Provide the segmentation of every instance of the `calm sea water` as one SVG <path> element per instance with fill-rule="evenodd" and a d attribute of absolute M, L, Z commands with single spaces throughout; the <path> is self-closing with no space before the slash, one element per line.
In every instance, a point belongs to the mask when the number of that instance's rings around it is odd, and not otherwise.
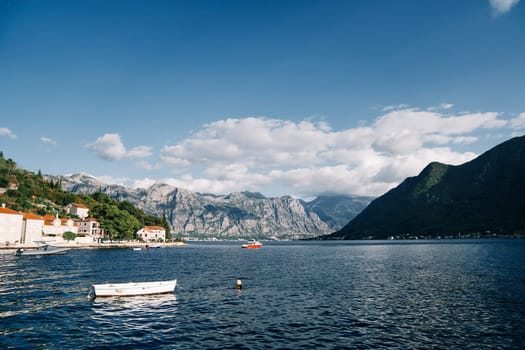
<path fill-rule="evenodd" d="M 290 349 L 395 348 L 482 349 L 486 348 L 525 349 L 525 240 L 471 240 L 467 241 L 399 242 L 376 242 L 372 244 L 345 242 L 305 242 L 267 243 L 261 250 L 246 250 L 233 243 L 192 243 L 185 247 L 135 251 L 125 249 L 72 250 L 62 256 L 22 257 L 0 254 L 0 348 L 76 349 L 80 348 L 101 349 L 137 348 L 180 349 Z M 151 297 L 111 298 L 90 300 L 87 296 L 92 283 L 159 280 L 178 278 L 175 294 Z M 235 280 L 242 278 L 244 289 L 235 290 Z"/>

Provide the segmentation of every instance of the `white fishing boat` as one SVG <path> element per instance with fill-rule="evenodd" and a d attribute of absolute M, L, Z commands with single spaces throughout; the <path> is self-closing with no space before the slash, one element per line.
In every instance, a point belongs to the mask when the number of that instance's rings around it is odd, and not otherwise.
<path fill-rule="evenodd" d="M 176 286 L 177 279 L 173 280 L 160 281 L 146 282 L 137 282 L 119 283 L 97 284 L 92 285 L 95 297 L 127 296 L 149 295 L 154 294 L 158 294 L 173 293 Z"/>
<path fill-rule="evenodd" d="M 19 248 L 15 253 L 16 256 L 25 256 L 48 255 L 52 255 L 65 254 L 66 251 L 70 250 L 70 248 L 64 248 L 58 247 L 48 244 L 44 244 L 34 249 L 29 249 Z"/>

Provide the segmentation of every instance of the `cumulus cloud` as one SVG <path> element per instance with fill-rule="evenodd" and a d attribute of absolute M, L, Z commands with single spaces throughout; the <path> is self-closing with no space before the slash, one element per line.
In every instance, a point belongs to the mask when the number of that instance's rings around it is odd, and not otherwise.
<path fill-rule="evenodd" d="M 106 160 L 134 159 L 139 158 L 143 158 L 151 156 L 151 147 L 147 146 L 140 146 L 127 150 L 123 143 L 122 143 L 120 135 L 115 133 L 108 133 L 110 134 L 105 134 L 97 139 L 94 143 L 87 145 L 87 148 L 94 152 L 98 156 Z"/>
<path fill-rule="evenodd" d="M 496 15 L 501 15 L 510 11 L 512 7 L 516 5 L 520 0 L 489 0 L 489 2 L 494 11 Z"/>
<path fill-rule="evenodd" d="M 54 145 L 56 144 L 56 141 L 50 138 L 46 137 L 41 137 L 40 140 L 43 144 Z"/>
<path fill-rule="evenodd" d="M 0 128 L 0 136 L 2 136 L 7 137 L 12 139 L 16 139 L 17 137 L 10 129 L 6 128 Z"/>
<path fill-rule="evenodd" d="M 328 137 L 331 132 L 325 123 L 314 124 L 308 121 L 297 123 L 282 120 L 250 117 L 242 119 L 227 119 L 208 124 L 191 138 L 173 146 L 165 146 L 161 152 L 161 160 L 175 166 L 199 164 L 209 166 L 227 164 L 234 162 L 239 162 L 247 167 L 292 166 L 317 161 L 316 157 L 318 152 L 328 148 L 333 141 Z"/>
<path fill-rule="evenodd" d="M 413 152 L 413 150 L 421 148 L 426 143 L 436 143 L 441 144 L 453 142 L 461 143 L 470 139 L 463 136 L 478 129 L 489 129 L 502 127 L 506 125 L 506 121 L 498 119 L 498 113 L 491 112 L 485 113 L 477 113 L 454 116 L 447 116 L 435 111 L 423 111 L 416 109 L 404 109 L 390 112 L 380 118 L 375 122 L 374 127 L 376 137 L 373 146 L 376 150 L 393 154 L 405 154 Z"/>
<path fill-rule="evenodd" d="M 396 185 L 406 177 L 415 175 L 431 161 L 439 161 L 450 164 L 461 164 L 474 158 L 476 153 L 455 151 L 454 145 L 477 142 L 479 131 L 506 127 L 510 123 L 500 118 L 500 114 L 495 112 L 454 114 L 450 112 L 452 105 L 444 104 L 440 108 L 424 110 L 400 105 L 385 109 L 372 124 L 339 131 L 333 131 L 326 122 L 316 122 L 309 120 L 298 122 L 261 117 L 231 118 L 204 125 L 202 129 L 177 144 L 165 146 L 161 151 L 161 162 L 185 174 L 168 182 L 173 185 L 201 192 L 224 193 L 242 190 L 255 190 L 263 192 L 265 188 L 273 187 L 292 188 L 295 193 L 287 193 L 303 197 L 309 197 L 324 193 L 348 193 L 364 195 L 379 195 Z M 525 118 L 521 115 L 514 120 L 513 125 L 525 122 Z M 197 168 L 202 169 L 201 175 L 195 177 L 190 173 Z"/>

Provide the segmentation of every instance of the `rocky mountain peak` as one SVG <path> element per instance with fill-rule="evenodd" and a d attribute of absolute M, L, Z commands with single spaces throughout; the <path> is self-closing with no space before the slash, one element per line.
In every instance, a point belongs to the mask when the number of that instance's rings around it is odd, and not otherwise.
<path fill-rule="evenodd" d="M 164 184 L 155 184 L 146 189 L 131 189 L 116 185 L 102 184 L 94 178 L 89 178 L 85 175 L 75 176 L 63 177 L 63 189 L 78 193 L 92 193 L 100 190 L 113 198 L 128 201 L 152 215 L 166 218 L 170 224 L 173 237 L 197 238 L 204 239 L 214 238 L 231 239 L 251 238 L 266 239 L 291 239 L 308 238 L 328 233 L 343 226 L 333 226 L 335 221 L 324 222 L 303 200 L 287 196 L 268 198 L 260 193 L 246 191 L 220 195 L 196 193 L 185 189 Z M 356 213 L 340 210 L 338 214 L 347 223 Z M 362 210 L 367 204 L 357 204 Z M 346 197 L 343 201 L 352 199 Z"/>

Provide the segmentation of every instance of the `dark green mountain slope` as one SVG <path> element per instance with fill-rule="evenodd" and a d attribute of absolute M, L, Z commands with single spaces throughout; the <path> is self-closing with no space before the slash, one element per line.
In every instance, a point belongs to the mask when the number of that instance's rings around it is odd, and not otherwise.
<path fill-rule="evenodd" d="M 497 146 L 471 161 L 459 166 L 452 166 L 439 163 L 430 163 L 418 176 L 408 178 L 397 187 L 371 202 L 369 206 L 339 231 L 328 236 L 329 239 L 360 239 L 365 238 L 382 239 L 392 236 L 401 236 L 418 235 L 432 236 L 476 234 L 525 234 L 525 136 L 511 139 Z"/>

